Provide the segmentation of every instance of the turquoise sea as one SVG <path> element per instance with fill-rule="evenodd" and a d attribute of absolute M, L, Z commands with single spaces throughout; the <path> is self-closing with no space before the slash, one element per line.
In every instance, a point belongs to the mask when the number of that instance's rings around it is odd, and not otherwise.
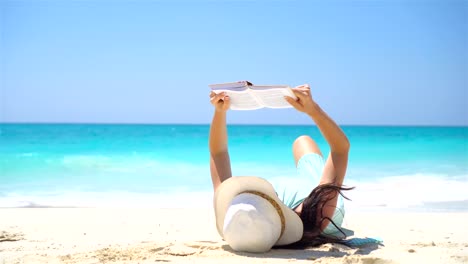
<path fill-rule="evenodd" d="M 131 125 L 63 124 L 0 124 L 0 207 L 60 206 L 89 206 L 168 207 L 211 207 L 212 191 L 208 162 L 208 125 Z M 346 184 L 357 187 L 348 194 L 352 200 L 351 207 L 375 210 L 468 210 L 468 127 L 421 127 L 343 126 L 351 142 L 351 151 Z M 298 135 L 308 134 L 318 142 L 324 154 L 329 151 L 316 126 L 282 126 L 230 125 L 228 129 L 230 151 L 234 175 L 252 175 L 264 177 L 272 182 L 276 188 L 291 191 L 299 190 L 308 192 L 313 187 L 306 184 L 307 180 L 297 177 L 291 151 L 291 144 Z"/>

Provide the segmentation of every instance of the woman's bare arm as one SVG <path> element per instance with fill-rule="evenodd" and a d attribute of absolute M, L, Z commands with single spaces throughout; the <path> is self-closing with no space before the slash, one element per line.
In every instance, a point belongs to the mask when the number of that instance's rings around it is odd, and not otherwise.
<path fill-rule="evenodd" d="M 315 102 L 308 113 L 308 115 L 312 118 L 330 146 L 330 154 L 325 164 L 324 172 L 323 173 L 320 184 L 335 184 L 333 185 L 341 186 L 345 177 L 348 160 L 348 155 L 350 147 L 349 141 L 341 129 Z"/>
<path fill-rule="evenodd" d="M 229 108 L 229 97 L 224 94 L 218 94 L 210 93 L 211 102 L 215 107 L 214 115 L 212 121 L 210 128 L 209 142 L 210 160 L 210 170 L 214 191 L 216 191 L 217 187 L 225 180 L 232 176 L 230 160 L 228 151 L 226 117 L 226 113 Z"/>
<path fill-rule="evenodd" d="M 348 155 L 350 147 L 349 140 L 341 129 L 319 106 L 312 98 L 310 91 L 310 87 L 307 84 L 293 89 L 294 92 L 298 98 L 297 101 L 290 97 L 286 97 L 287 101 L 298 110 L 305 113 L 312 118 L 315 123 L 330 146 L 330 153 L 327 159 L 321 179 L 320 184 L 331 184 L 341 186 L 345 177 L 348 161 Z M 317 216 L 320 218 L 327 217 L 331 219 L 335 211 L 338 195 L 336 194 L 328 201 L 324 205 L 322 215 Z M 328 219 L 322 222 L 321 230 L 325 229 L 329 222 Z"/>

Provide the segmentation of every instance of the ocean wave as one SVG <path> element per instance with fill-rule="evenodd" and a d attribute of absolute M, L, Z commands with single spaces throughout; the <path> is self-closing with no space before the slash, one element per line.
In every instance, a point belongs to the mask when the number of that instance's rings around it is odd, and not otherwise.
<path fill-rule="evenodd" d="M 39 156 L 39 153 L 35 152 L 24 152 L 26 153 L 22 153 L 16 154 L 16 157 L 34 157 Z"/>
<path fill-rule="evenodd" d="M 88 155 L 82 155 L 80 156 L 67 156 L 62 159 L 62 166 L 70 173 L 76 172 L 85 175 L 98 175 L 105 178 L 107 176 L 112 177 L 119 176 L 120 179 L 127 179 L 138 182 L 140 180 L 148 180 L 152 178 L 156 178 L 160 180 L 162 178 L 175 180 L 176 179 L 182 180 L 196 176 L 204 175 L 209 178 L 208 163 L 204 164 L 175 160 L 167 160 L 144 156 L 110 156 Z M 166 183 L 163 180 L 162 184 Z"/>
<path fill-rule="evenodd" d="M 185 192 L 182 190 L 177 190 L 172 192 L 150 193 L 139 193 L 119 191 L 103 192 L 81 192 L 73 191 L 57 193 L 58 192 L 28 194 L 14 193 L 10 193 L 0 198 L 0 208 L 23 207 L 82 207 L 113 208 L 208 208 L 212 206 L 212 197 L 213 193 L 211 191 L 189 192 Z"/>
<path fill-rule="evenodd" d="M 106 168 L 112 166 L 113 162 L 111 157 L 100 155 L 69 155 L 71 156 L 66 156 L 62 158 L 62 163 L 65 167 L 72 168 L 90 168 L 94 169 L 99 168 Z"/>
<path fill-rule="evenodd" d="M 204 162 L 194 160 L 170 159 L 139 153 L 132 153 L 128 155 L 97 155 L 89 154 L 83 155 L 47 156 L 47 165 L 40 164 L 40 171 L 36 167 L 32 167 L 23 172 L 9 171 L 6 175 L 4 183 L 0 188 L 0 207 L 12 207 L 34 205 L 61 206 L 115 206 L 119 205 L 132 206 L 159 206 L 158 199 L 172 200 L 171 205 L 181 207 L 192 202 L 192 194 L 196 192 L 207 193 L 211 193 L 211 184 L 208 159 Z M 457 170 L 448 170 L 447 174 L 437 173 L 414 173 L 402 174 L 396 169 L 387 171 L 385 167 L 369 168 L 362 166 L 350 168 L 345 181 L 346 186 L 356 186 L 355 190 L 346 193 L 353 202 L 347 202 L 351 208 L 383 208 L 392 209 L 422 207 L 433 204 L 468 200 L 468 174 L 454 174 Z M 310 178 L 300 178 L 297 174 L 292 160 L 279 161 L 248 162 L 232 159 L 233 175 L 253 175 L 268 179 L 281 197 L 283 193 L 292 194 L 297 192 L 299 196 L 306 197 L 318 183 Z M 25 151 L 24 155 L 35 155 Z M 207 203 L 211 206 L 211 197 Z M 417 171 L 417 167 L 410 170 Z"/>
<path fill-rule="evenodd" d="M 389 176 L 376 179 L 368 179 L 362 180 L 346 179 L 344 184 L 347 186 L 355 186 L 354 190 L 345 192 L 345 195 L 352 200 L 345 202 L 354 209 L 373 208 L 402 209 L 428 207 L 430 204 L 468 201 L 468 176 L 467 174 L 447 177 L 449 176 L 442 174 L 428 174 L 416 173 L 414 174 Z M 298 192 L 299 196 L 306 197 L 316 185 L 310 178 L 290 177 L 275 177 L 270 180 L 277 190 L 292 193 Z M 468 202 L 466 202 L 465 208 L 468 210 Z"/>
<path fill-rule="evenodd" d="M 346 201 L 346 206 L 354 210 L 392 210 L 436 209 L 440 211 L 449 211 L 455 208 L 459 210 L 468 210 L 468 175 L 460 175 L 456 177 L 447 177 L 439 175 L 410 174 L 412 175 L 399 175 L 366 181 L 347 181 L 345 185 L 357 187 L 355 189 L 345 193 L 352 201 Z M 194 190 L 190 185 L 181 185 L 154 192 L 108 191 L 78 191 L 74 189 L 68 190 L 44 192 L 36 192 L 2 191 L 0 198 L 0 207 L 126 207 L 173 208 L 212 207 L 212 194 L 211 185 L 201 190 Z M 282 190 L 286 190 L 290 193 L 303 190 L 307 195 L 313 188 L 310 184 L 310 179 L 287 177 L 275 177 L 270 179 L 281 197 Z"/>
<path fill-rule="evenodd" d="M 378 206 L 392 208 L 403 208 L 423 206 L 428 203 L 459 201 L 463 201 L 468 200 L 468 175 L 460 175 L 448 177 L 442 174 L 418 174 L 399 175 L 377 179 L 370 181 L 350 181 L 349 184 L 356 186 L 356 190 L 350 193 L 350 197 L 357 205 L 370 206 Z"/>

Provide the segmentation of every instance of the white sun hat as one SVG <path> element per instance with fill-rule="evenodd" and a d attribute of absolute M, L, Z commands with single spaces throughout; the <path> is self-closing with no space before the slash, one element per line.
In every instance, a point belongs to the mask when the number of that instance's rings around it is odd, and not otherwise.
<path fill-rule="evenodd" d="M 287 245 L 298 241 L 302 238 L 303 232 L 303 223 L 297 214 L 281 202 L 277 196 L 273 187 L 267 180 L 257 177 L 246 176 L 244 177 L 232 177 L 224 181 L 218 188 L 215 194 L 214 203 L 216 222 L 218 232 L 230 246 L 233 250 L 259 253 L 269 251 L 274 245 Z"/>

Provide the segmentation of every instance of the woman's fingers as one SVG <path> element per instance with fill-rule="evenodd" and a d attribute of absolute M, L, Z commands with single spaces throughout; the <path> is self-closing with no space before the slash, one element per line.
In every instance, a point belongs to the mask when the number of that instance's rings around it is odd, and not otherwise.
<path fill-rule="evenodd" d="M 307 100 L 310 98 L 311 100 L 311 96 L 310 87 L 308 84 L 302 84 L 304 85 L 296 86 L 298 87 L 292 89 L 295 94 L 302 100 Z"/>
<path fill-rule="evenodd" d="M 285 98 L 285 100 L 295 108 L 298 110 L 300 110 L 301 106 L 301 105 L 298 101 L 294 100 L 294 98 L 287 96 L 283 97 Z"/>
<path fill-rule="evenodd" d="M 211 97 L 210 100 L 212 104 L 216 104 L 219 103 L 220 100 L 224 100 L 228 99 L 228 97 L 225 92 L 223 92 L 218 94 L 214 93 L 214 95 L 210 94 Z"/>
<path fill-rule="evenodd" d="M 305 89 L 310 89 L 310 85 L 306 83 L 304 84 L 302 84 L 298 86 L 296 86 L 296 88 Z"/>
<path fill-rule="evenodd" d="M 299 88 L 294 88 L 291 90 L 295 91 L 299 91 L 305 93 L 305 94 L 310 93 L 310 88 L 304 87 L 297 87 Z"/>
<path fill-rule="evenodd" d="M 308 96 L 310 93 L 310 86 L 308 84 L 304 84 L 299 86 L 298 86 L 292 89 L 294 91 L 299 91 Z"/>
<path fill-rule="evenodd" d="M 220 94 L 216 94 L 210 98 L 210 100 L 212 104 L 216 104 L 220 99 Z"/>
<path fill-rule="evenodd" d="M 224 107 L 225 105 L 228 109 L 230 106 L 230 97 L 226 95 L 223 100 L 224 100 Z"/>
<path fill-rule="evenodd" d="M 297 88 L 293 89 L 294 94 L 301 100 L 305 100 L 308 96 L 307 91 L 299 89 L 295 89 Z"/>

